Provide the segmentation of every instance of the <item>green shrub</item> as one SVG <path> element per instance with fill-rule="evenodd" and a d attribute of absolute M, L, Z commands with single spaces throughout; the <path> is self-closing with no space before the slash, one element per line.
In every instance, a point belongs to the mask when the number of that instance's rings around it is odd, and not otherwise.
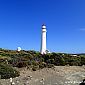
<path fill-rule="evenodd" d="M 54 64 L 48 64 L 47 67 L 50 68 L 54 67 Z"/>
<path fill-rule="evenodd" d="M 26 61 L 19 61 L 16 66 L 16 67 L 20 68 L 28 66 L 28 62 Z"/>
<path fill-rule="evenodd" d="M 85 65 L 85 55 L 81 55 L 81 65 Z"/>
<path fill-rule="evenodd" d="M 7 79 L 13 77 L 11 78 L 17 77 L 21 74 L 20 73 L 12 67 L 8 65 L 4 64 L 0 64 L 0 71 L 1 79 Z"/>
<path fill-rule="evenodd" d="M 46 63 L 44 62 L 40 62 L 39 65 L 40 70 L 41 69 L 45 67 L 46 67 Z"/>
<path fill-rule="evenodd" d="M 33 66 L 32 69 L 34 71 L 38 70 L 40 68 L 37 66 Z"/>
<path fill-rule="evenodd" d="M 34 60 L 32 60 L 31 63 L 32 65 L 37 66 L 38 64 L 39 63 Z"/>
<path fill-rule="evenodd" d="M 65 64 L 66 65 L 70 64 L 68 65 L 72 66 L 81 66 L 81 57 L 79 56 L 75 56 L 67 55 L 69 56 L 64 56 Z"/>

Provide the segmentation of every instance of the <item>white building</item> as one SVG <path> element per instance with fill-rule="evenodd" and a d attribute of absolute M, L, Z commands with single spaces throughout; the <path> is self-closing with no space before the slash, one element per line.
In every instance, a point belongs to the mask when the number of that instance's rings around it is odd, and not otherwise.
<path fill-rule="evenodd" d="M 46 25 L 43 24 L 42 26 L 42 30 L 41 43 L 41 51 L 40 49 L 41 54 L 46 54 L 46 31 L 47 33 L 46 29 Z"/>
<path fill-rule="evenodd" d="M 21 51 L 21 47 L 19 47 L 18 46 L 17 51 Z"/>

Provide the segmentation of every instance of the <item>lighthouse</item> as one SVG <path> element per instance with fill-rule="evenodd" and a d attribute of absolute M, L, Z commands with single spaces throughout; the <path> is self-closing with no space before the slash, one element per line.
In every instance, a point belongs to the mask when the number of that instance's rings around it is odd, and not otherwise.
<path fill-rule="evenodd" d="M 46 29 L 46 25 L 43 24 L 42 26 L 42 30 L 41 41 L 41 51 L 40 49 L 41 54 L 46 54 L 46 31 L 47 33 Z"/>

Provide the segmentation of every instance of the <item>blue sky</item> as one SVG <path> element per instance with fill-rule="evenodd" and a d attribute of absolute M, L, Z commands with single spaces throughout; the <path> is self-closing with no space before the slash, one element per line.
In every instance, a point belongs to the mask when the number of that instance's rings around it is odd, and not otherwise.
<path fill-rule="evenodd" d="M 19 45 L 22 49 L 29 50 L 35 50 L 39 51 L 40 50 L 41 38 L 41 26 L 44 22 L 46 24 L 47 28 L 47 49 L 51 50 L 49 51 L 59 52 L 76 53 L 80 53 L 85 52 L 85 0 L 0 0 L 0 47 L 3 48 L 12 49 L 16 49 Z"/>

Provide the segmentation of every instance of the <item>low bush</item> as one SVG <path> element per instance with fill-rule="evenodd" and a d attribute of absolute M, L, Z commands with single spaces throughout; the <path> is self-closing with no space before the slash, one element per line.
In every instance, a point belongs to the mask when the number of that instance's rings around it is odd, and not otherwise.
<path fill-rule="evenodd" d="M 21 74 L 20 73 L 12 67 L 8 65 L 4 64 L 0 64 L 0 73 L 1 79 L 7 79 L 13 77 L 11 78 L 17 77 Z"/>
<path fill-rule="evenodd" d="M 46 63 L 43 62 L 39 64 L 39 69 L 42 69 L 47 66 Z"/>
<path fill-rule="evenodd" d="M 37 66 L 33 66 L 32 69 L 34 71 L 38 70 L 40 68 Z"/>
<path fill-rule="evenodd" d="M 50 68 L 54 67 L 54 64 L 48 64 L 47 67 Z"/>
<path fill-rule="evenodd" d="M 17 63 L 16 67 L 20 68 L 28 66 L 28 63 L 25 61 L 21 61 Z"/>
<path fill-rule="evenodd" d="M 81 58 L 81 65 L 85 65 L 85 55 L 82 55 Z"/>

